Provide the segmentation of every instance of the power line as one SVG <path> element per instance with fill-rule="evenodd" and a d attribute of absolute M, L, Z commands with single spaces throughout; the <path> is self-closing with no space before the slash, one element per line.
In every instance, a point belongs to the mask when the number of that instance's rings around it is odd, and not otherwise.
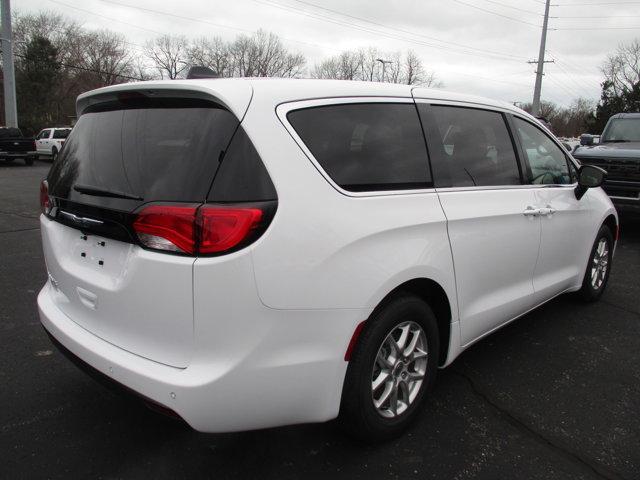
<path fill-rule="evenodd" d="M 162 32 L 144 27 L 115 18 L 96 13 L 76 6 L 67 4 L 63 2 L 56 0 L 48 0 L 49 2 L 67 7 L 68 8 L 73 9 L 96 16 L 104 18 L 108 20 L 113 21 L 146 31 L 153 33 L 162 35 L 167 32 Z"/>
<path fill-rule="evenodd" d="M 606 2 L 584 3 L 575 3 L 555 4 L 554 7 L 563 7 L 584 6 L 595 6 L 616 5 L 620 6 L 629 5 L 635 5 L 640 4 L 640 1 L 633 1 L 631 2 Z"/>
<path fill-rule="evenodd" d="M 277 3 L 269 0 L 251 0 L 257 3 L 262 4 L 312 18 L 330 23 L 339 25 L 379 36 L 407 42 L 413 44 L 445 50 L 464 55 L 481 56 L 492 58 L 498 58 L 503 60 L 518 61 L 523 57 L 510 56 L 509 54 L 493 53 L 482 53 L 467 51 L 463 51 L 458 48 L 430 43 L 389 33 L 378 29 L 374 29 L 317 13 L 311 12 L 294 7 Z"/>
<path fill-rule="evenodd" d="M 142 78 L 111 72 L 74 65 L 69 64 L 65 62 L 56 61 L 55 64 L 62 67 L 69 68 L 84 71 L 101 74 L 112 75 L 117 77 L 131 80 L 142 81 Z M 20 54 L 13 54 L 17 57 L 25 59 L 29 59 L 29 56 Z"/>
<path fill-rule="evenodd" d="M 444 40 L 412 31 L 390 26 L 385 24 L 368 19 L 325 7 L 309 2 L 302 0 L 292 0 L 298 3 L 346 17 L 395 31 L 417 36 L 447 44 L 453 45 L 462 48 L 484 52 L 494 55 L 500 55 L 512 57 L 514 58 L 525 59 L 526 57 L 519 56 L 483 49 L 460 43 Z M 303 9 L 299 11 L 305 12 Z M 294 9 L 294 7 L 290 7 L 289 8 Z"/>
<path fill-rule="evenodd" d="M 538 16 L 543 17 L 543 15 L 537 12 L 516 7 L 506 4 L 493 0 L 483 0 L 486 2 L 515 10 L 526 13 L 532 14 Z"/>
<path fill-rule="evenodd" d="M 632 26 L 628 27 L 575 27 L 557 28 L 552 29 L 558 31 L 582 31 L 605 30 L 640 30 L 640 26 Z"/>
<path fill-rule="evenodd" d="M 200 18 L 190 17 L 138 6 L 109 0 L 100 0 L 102 2 L 138 10 L 181 19 L 215 26 L 221 28 L 230 29 L 247 33 L 255 33 L 254 30 L 226 25 L 213 22 Z M 339 49 L 324 45 L 299 40 L 282 36 L 279 37 L 283 40 L 329 50 L 339 51 Z"/>
<path fill-rule="evenodd" d="M 597 20 L 615 18 L 640 18 L 640 15 L 621 15 L 599 16 L 601 15 L 596 16 L 590 15 L 592 16 L 555 16 L 551 18 L 558 19 L 586 19 Z"/>
<path fill-rule="evenodd" d="M 466 6 L 472 8 L 491 14 L 507 19 L 520 23 L 529 25 L 537 28 L 541 28 L 541 25 L 531 23 L 520 19 L 505 15 L 499 13 L 494 11 L 485 9 L 472 4 L 467 3 L 461 0 L 451 0 L 455 2 Z"/>
<path fill-rule="evenodd" d="M 560 69 L 562 74 L 569 80 L 573 83 L 577 90 L 579 90 L 581 94 L 583 94 L 588 97 L 590 97 L 594 94 L 589 90 L 593 88 L 593 85 L 587 85 L 583 83 L 573 76 L 562 64 L 557 58 L 553 57 L 555 61 L 556 66 Z"/>

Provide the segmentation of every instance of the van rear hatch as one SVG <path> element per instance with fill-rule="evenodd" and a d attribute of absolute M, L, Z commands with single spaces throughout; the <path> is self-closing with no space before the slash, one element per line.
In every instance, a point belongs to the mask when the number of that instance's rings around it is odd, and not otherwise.
<path fill-rule="evenodd" d="M 238 116 L 212 98 L 187 92 L 148 89 L 142 92 L 116 92 L 101 99 L 87 103 L 48 176 L 48 219 L 43 220 L 43 244 L 55 303 L 73 321 L 103 339 L 128 351 L 167 365 L 185 368 L 189 363 L 193 348 L 193 264 L 196 256 L 142 248 L 133 227 L 137 214 L 150 205 L 195 208 L 205 202 L 221 159 L 239 124 Z M 250 97 L 250 88 L 242 112 L 246 110 Z"/>

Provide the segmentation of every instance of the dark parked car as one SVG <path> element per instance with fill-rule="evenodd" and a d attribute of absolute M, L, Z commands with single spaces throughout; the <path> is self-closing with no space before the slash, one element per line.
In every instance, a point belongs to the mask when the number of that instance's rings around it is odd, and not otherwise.
<path fill-rule="evenodd" d="M 9 127 L 0 127 L 0 160 L 10 163 L 17 159 L 23 159 L 26 165 L 32 165 L 37 156 L 35 141 L 33 138 L 24 137 L 20 129 Z"/>
<path fill-rule="evenodd" d="M 611 117 L 604 128 L 599 144 L 595 145 L 593 141 L 594 137 L 587 135 L 581 136 L 581 145 L 574 151 L 573 156 L 583 164 L 595 165 L 604 168 L 608 173 L 604 188 L 617 207 L 631 207 L 640 208 L 640 113 L 620 113 Z"/>

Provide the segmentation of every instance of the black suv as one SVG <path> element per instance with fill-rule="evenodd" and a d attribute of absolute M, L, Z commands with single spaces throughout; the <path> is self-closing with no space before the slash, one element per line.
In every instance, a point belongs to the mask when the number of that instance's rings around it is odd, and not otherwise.
<path fill-rule="evenodd" d="M 581 138 L 581 145 L 574 151 L 573 156 L 583 164 L 595 165 L 604 168 L 608 173 L 604 188 L 617 207 L 634 207 L 640 209 L 640 113 L 620 113 L 611 117 L 608 121 L 601 136 L 599 144 L 593 145 L 593 136 L 585 135 Z"/>

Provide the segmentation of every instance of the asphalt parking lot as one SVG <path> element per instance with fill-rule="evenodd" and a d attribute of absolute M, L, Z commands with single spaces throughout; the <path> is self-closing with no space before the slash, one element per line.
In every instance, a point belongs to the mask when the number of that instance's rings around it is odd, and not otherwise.
<path fill-rule="evenodd" d="M 18 163 L 0 166 L 0 478 L 278 478 L 336 478 L 555 479 L 591 478 L 640 479 L 640 215 L 622 215 L 622 240 L 616 255 L 608 290 L 600 302 L 586 306 L 568 295 L 558 298 L 472 347 L 440 374 L 439 381 L 418 423 L 403 438 L 378 446 L 361 445 L 343 436 L 332 424 L 296 426 L 263 431 L 218 435 L 196 433 L 181 423 L 160 416 L 130 398 L 116 395 L 87 377 L 55 350 L 39 323 L 35 298 L 46 277 L 38 225 L 38 187 L 50 164 L 39 162 L 32 168 Z"/>

